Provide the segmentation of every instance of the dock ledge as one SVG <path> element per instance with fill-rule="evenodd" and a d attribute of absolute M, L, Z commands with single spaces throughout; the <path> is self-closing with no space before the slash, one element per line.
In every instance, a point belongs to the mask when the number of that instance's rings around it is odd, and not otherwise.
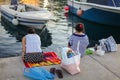
<path fill-rule="evenodd" d="M 48 71 L 51 67 L 55 67 L 61 69 L 63 72 L 63 79 L 60 79 L 56 76 L 55 80 L 120 80 L 120 52 L 119 48 L 120 50 L 120 44 L 118 44 L 118 51 L 116 52 L 107 53 L 103 56 L 99 56 L 95 54 L 93 54 L 89 56 L 87 55 L 81 59 L 81 63 L 80 67 L 81 69 L 81 73 L 74 75 L 73 76 L 69 74 L 63 70 L 62 69 L 60 66 L 61 65 L 57 65 L 45 66 L 45 67 Z M 19 57 L 2 58 L 0 58 L 0 80 L 30 80 L 24 76 L 23 73 L 25 67 L 21 59 L 21 56 L 17 56 Z"/>

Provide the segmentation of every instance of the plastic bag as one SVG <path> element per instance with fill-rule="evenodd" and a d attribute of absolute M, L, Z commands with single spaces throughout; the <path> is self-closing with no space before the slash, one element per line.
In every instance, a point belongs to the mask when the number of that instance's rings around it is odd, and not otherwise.
<path fill-rule="evenodd" d="M 80 72 L 80 58 L 81 54 L 79 54 L 79 53 L 74 56 L 70 58 L 67 57 L 67 54 L 66 54 L 69 48 L 65 47 L 62 49 L 61 55 L 62 53 L 62 58 L 61 67 L 71 74 L 72 75 L 76 74 Z"/>
<path fill-rule="evenodd" d="M 54 80 L 54 75 L 52 74 L 44 68 L 40 67 L 34 67 L 30 68 L 25 68 L 24 71 L 24 76 L 25 76 L 31 79 L 36 80 Z"/>
<path fill-rule="evenodd" d="M 89 55 L 93 54 L 95 50 L 93 49 L 95 48 L 87 48 L 85 52 L 87 54 L 85 55 Z"/>
<path fill-rule="evenodd" d="M 117 45 L 113 37 L 112 36 L 108 37 L 109 38 L 99 40 L 100 44 L 100 45 L 105 52 L 108 52 L 117 51 Z"/>
<path fill-rule="evenodd" d="M 97 55 L 102 56 L 103 56 L 105 52 L 106 51 L 102 50 L 101 46 L 98 46 L 96 51 L 95 52 Z"/>

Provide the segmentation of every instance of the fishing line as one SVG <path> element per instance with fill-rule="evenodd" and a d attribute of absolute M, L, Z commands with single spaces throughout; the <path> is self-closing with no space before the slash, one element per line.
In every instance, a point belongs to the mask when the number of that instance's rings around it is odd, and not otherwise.
<path fill-rule="evenodd" d="M 73 17 L 73 13 L 72 16 L 72 34 L 74 31 L 73 26 L 74 28 Z M 74 10 L 73 9 L 74 5 L 73 0 L 72 1 L 72 13 Z"/>
<path fill-rule="evenodd" d="M 40 33 L 40 36 L 46 28 L 46 25 L 44 25 Z"/>

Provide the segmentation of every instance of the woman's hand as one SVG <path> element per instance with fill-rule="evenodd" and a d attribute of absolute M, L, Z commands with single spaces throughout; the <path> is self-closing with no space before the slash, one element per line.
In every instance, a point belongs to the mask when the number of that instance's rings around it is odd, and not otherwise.
<path fill-rule="evenodd" d="M 22 58 L 24 61 L 24 56 L 26 52 L 26 38 L 24 36 L 22 39 Z"/>

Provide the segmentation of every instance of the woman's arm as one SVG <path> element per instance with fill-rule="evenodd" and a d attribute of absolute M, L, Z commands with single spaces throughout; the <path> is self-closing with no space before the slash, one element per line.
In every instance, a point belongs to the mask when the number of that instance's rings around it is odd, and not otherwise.
<path fill-rule="evenodd" d="M 24 60 L 24 56 L 26 52 L 26 38 L 24 36 L 22 39 L 22 57 Z"/>

